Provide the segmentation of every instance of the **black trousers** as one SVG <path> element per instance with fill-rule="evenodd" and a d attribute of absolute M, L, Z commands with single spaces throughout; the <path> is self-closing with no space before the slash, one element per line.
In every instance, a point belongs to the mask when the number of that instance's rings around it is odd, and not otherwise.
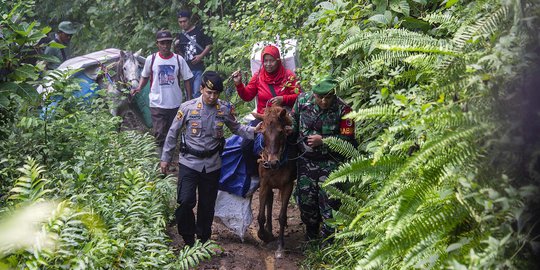
<path fill-rule="evenodd" d="M 195 235 L 204 242 L 210 238 L 211 234 L 211 227 L 213 222 L 216 198 L 217 196 L 220 173 L 219 169 L 212 172 L 199 172 L 184 165 L 180 164 L 179 169 L 177 192 L 177 201 L 179 204 L 175 212 L 179 233 L 187 244 L 193 241 Z M 195 220 L 193 209 L 197 203 L 197 219 Z M 198 194 L 198 204 L 197 201 L 197 192 Z"/>

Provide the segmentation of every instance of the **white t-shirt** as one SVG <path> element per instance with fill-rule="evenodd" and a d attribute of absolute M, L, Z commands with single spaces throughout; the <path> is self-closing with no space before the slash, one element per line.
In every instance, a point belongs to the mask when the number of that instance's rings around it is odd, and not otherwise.
<path fill-rule="evenodd" d="M 152 67 L 153 78 L 151 78 L 151 84 L 149 96 L 150 107 L 155 107 L 169 109 L 178 108 L 182 102 L 182 92 L 179 85 L 178 77 L 178 72 L 180 69 L 180 76 L 183 81 L 188 80 L 194 76 L 183 57 L 173 53 L 170 58 L 165 59 L 159 53 L 155 53 L 155 58 Z M 141 76 L 146 77 L 150 77 L 150 67 L 152 63 L 152 58 L 154 54 L 147 56 Z"/>

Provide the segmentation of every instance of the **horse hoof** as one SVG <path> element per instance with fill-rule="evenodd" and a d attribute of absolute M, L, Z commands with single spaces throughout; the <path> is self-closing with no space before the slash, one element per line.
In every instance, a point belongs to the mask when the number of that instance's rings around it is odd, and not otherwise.
<path fill-rule="evenodd" d="M 272 242 L 275 238 L 272 234 L 270 234 L 267 232 L 263 231 L 259 231 L 257 235 L 259 239 L 266 243 Z"/>

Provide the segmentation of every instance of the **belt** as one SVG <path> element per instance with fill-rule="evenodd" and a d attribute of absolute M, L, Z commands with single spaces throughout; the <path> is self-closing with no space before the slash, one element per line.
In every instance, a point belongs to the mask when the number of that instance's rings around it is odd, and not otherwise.
<path fill-rule="evenodd" d="M 190 146 L 186 144 L 185 146 L 180 148 L 180 152 L 183 153 L 187 153 L 195 156 L 201 158 L 206 158 L 210 157 L 219 152 L 221 153 L 224 149 L 225 141 L 223 137 L 217 147 L 211 150 L 204 150 L 202 151 L 191 148 Z"/>

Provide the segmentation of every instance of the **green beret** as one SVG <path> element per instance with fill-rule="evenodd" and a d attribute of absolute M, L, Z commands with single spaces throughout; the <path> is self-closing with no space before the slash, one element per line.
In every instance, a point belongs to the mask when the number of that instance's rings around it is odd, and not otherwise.
<path fill-rule="evenodd" d="M 313 87 L 312 90 L 315 94 L 321 95 L 325 95 L 336 88 L 338 85 L 338 81 L 336 80 L 332 77 L 326 77 Z"/>

